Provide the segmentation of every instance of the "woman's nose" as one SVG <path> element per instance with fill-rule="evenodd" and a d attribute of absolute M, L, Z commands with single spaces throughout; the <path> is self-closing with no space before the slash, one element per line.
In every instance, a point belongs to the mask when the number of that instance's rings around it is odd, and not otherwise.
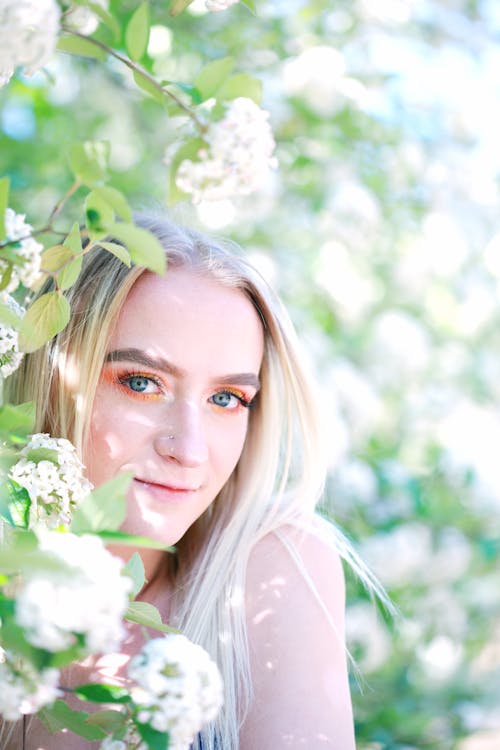
<path fill-rule="evenodd" d="M 172 460 L 187 467 L 195 467 L 203 464 L 208 459 L 208 446 L 199 408 L 195 404 L 186 403 L 180 408 L 173 410 L 165 424 L 154 438 L 154 447 L 157 453 L 163 458 Z"/>

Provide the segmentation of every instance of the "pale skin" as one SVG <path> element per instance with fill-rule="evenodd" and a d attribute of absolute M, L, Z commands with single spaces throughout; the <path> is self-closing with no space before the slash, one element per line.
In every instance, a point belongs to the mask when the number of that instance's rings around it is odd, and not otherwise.
<path fill-rule="evenodd" d="M 248 403 L 257 396 L 264 341 L 261 322 L 251 302 L 241 291 L 222 286 L 217 281 L 182 268 L 169 270 L 164 278 L 146 272 L 136 283 L 126 301 L 111 339 L 93 410 L 90 439 L 84 457 L 90 480 L 97 485 L 126 470 L 135 476 L 128 494 L 125 530 L 175 544 L 214 499 L 235 468 L 244 445 L 249 415 Z M 297 545 L 305 568 L 326 608 L 325 614 L 283 543 L 273 534 L 257 543 L 249 563 L 246 594 L 247 617 L 254 698 L 240 733 L 240 750 L 272 750 L 289 748 L 355 750 L 344 644 L 344 585 L 340 561 L 330 547 L 311 536 L 288 529 L 284 531 Z M 93 681 L 122 682 L 128 660 L 141 646 L 143 637 L 139 628 L 132 624 L 121 653 L 93 659 L 65 675 L 67 686 Z M 148 583 L 139 598 L 157 605 L 165 621 L 169 620 L 171 583 L 165 575 L 164 552 L 140 549 Z M 26 750 L 83 750 L 100 746 L 68 733 L 48 734 L 36 719 L 27 739 Z M 128 559 L 132 549 L 115 547 L 112 551 Z M 21 749 L 18 735 L 5 750 Z"/>

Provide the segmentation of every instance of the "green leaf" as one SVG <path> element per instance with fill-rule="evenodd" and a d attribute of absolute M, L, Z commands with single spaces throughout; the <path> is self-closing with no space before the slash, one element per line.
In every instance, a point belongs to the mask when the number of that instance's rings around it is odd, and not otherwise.
<path fill-rule="evenodd" d="M 31 499 L 27 489 L 20 485 L 11 478 L 1 485 L 2 496 L 5 492 L 9 510 L 9 514 L 15 526 L 22 529 L 28 529 L 29 523 L 29 515 L 31 504 Z"/>
<path fill-rule="evenodd" d="M 89 715 L 86 723 L 99 727 L 109 733 L 115 733 L 125 729 L 127 722 L 127 717 L 118 710 L 101 710 Z"/>
<path fill-rule="evenodd" d="M 163 623 L 159 611 L 151 603 L 140 601 L 134 601 L 130 603 L 124 616 L 125 620 L 156 629 L 161 632 L 178 632 L 178 629 L 169 626 Z"/>
<path fill-rule="evenodd" d="M 232 76 L 226 80 L 217 92 L 217 99 L 223 101 L 233 100 L 238 97 L 245 97 L 253 100 L 259 106 L 262 99 L 262 85 L 259 80 L 245 73 L 239 73 Z"/>
<path fill-rule="evenodd" d="M 169 7 L 169 14 L 173 17 L 178 15 L 194 1 L 192 0 L 171 0 Z"/>
<path fill-rule="evenodd" d="M 36 408 L 34 402 L 30 401 L 15 406 L 11 404 L 6 404 L 0 408 L 0 435 L 3 440 L 7 440 L 14 443 L 25 442 L 28 435 L 33 433 L 35 424 L 36 414 Z"/>
<path fill-rule="evenodd" d="M 33 352 L 47 342 L 67 325 L 70 315 L 70 306 L 68 300 L 56 291 L 41 296 L 29 307 L 23 319 L 19 334 L 19 350 L 26 352 Z"/>
<path fill-rule="evenodd" d="M 100 703 L 110 703 L 123 704 L 132 702 L 128 691 L 124 688 L 115 685 L 93 684 L 86 684 L 74 688 L 73 692 L 82 700 Z"/>
<path fill-rule="evenodd" d="M 9 306 L 2 302 L 0 302 L 0 323 L 15 329 L 18 330 L 20 326 L 22 321 L 22 317 L 18 316 Z"/>
<path fill-rule="evenodd" d="M 0 242 L 6 238 L 5 223 L 5 212 L 8 205 L 10 182 L 8 177 L 4 177 L 0 179 Z"/>
<path fill-rule="evenodd" d="M 149 231 L 129 223 L 124 222 L 114 224 L 109 230 L 109 234 L 123 243 L 129 251 L 133 262 L 137 265 L 144 267 L 160 274 L 164 274 L 166 270 L 166 255 L 165 251 L 157 238 Z"/>
<path fill-rule="evenodd" d="M 0 283 L 0 291 L 3 291 L 8 285 L 10 281 L 12 276 L 13 266 L 12 262 L 9 263 L 3 272 L 1 276 Z M 6 253 L 4 247 L 1 254 L 3 259 L 5 257 Z"/>
<path fill-rule="evenodd" d="M 88 2 L 88 0 L 84 3 L 110 30 L 116 40 L 120 35 L 120 25 L 114 16 L 97 3 L 93 2 Z"/>
<path fill-rule="evenodd" d="M 37 464 L 43 460 L 47 460 L 52 462 L 57 465 L 59 465 L 59 455 L 57 450 L 41 447 L 40 448 L 36 448 L 29 451 L 26 456 L 27 460 L 32 461 Z"/>
<path fill-rule="evenodd" d="M 106 235 L 109 227 L 113 225 L 115 218 L 115 213 L 111 205 L 97 191 L 93 190 L 86 197 L 84 204 L 84 208 L 86 221 L 86 225 L 91 235 Z"/>
<path fill-rule="evenodd" d="M 66 237 L 63 243 L 64 247 L 69 247 L 74 255 L 79 255 L 82 251 L 82 245 L 80 229 L 78 222 L 75 222 L 72 227 L 72 228 Z"/>
<path fill-rule="evenodd" d="M 134 552 L 134 553 L 124 566 L 123 573 L 129 575 L 133 583 L 132 596 L 135 597 L 140 592 L 144 585 L 145 581 L 145 569 L 141 558 L 138 552 Z"/>
<path fill-rule="evenodd" d="M 3 607 L 2 618 L 3 619 L 1 631 L 2 637 L 2 646 L 18 656 L 33 664 L 38 670 L 47 667 L 50 660 L 50 653 L 36 648 L 26 640 L 25 634 L 23 628 L 15 623 L 11 614 L 7 619 L 4 605 Z M 6 605 L 10 604 L 7 600 Z"/>
<path fill-rule="evenodd" d="M 106 141 L 85 141 L 87 142 L 74 144 L 70 147 L 69 154 L 69 164 L 75 176 L 85 184 L 91 187 L 107 180 L 107 172 L 110 150 L 110 144 Z"/>
<path fill-rule="evenodd" d="M 107 52 L 100 47 L 92 43 L 90 39 L 80 37 L 69 34 L 59 37 L 56 49 L 61 52 L 79 56 L 94 58 L 101 61 L 105 61 L 107 57 Z"/>
<path fill-rule="evenodd" d="M 256 13 L 256 6 L 254 0 L 241 0 L 242 5 L 246 6 L 255 16 Z"/>
<path fill-rule="evenodd" d="M 204 101 L 216 95 L 219 89 L 229 76 L 234 66 L 234 59 L 231 57 L 225 57 L 210 63 L 203 68 L 194 79 L 193 84 L 199 93 L 202 101 Z"/>
<path fill-rule="evenodd" d="M 87 721 L 89 714 L 83 711 L 78 711 L 72 710 L 63 700 L 57 700 L 52 706 L 43 708 L 37 715 L 44 725 L 52 734 L 66 728 L 78 735 L 83 737 L 90 741 L 103 739 L 106 735 L 105 731 L 99 727 L 91 725 Z"/>
<path fill-rule="evenodd" d="M 127 472 L 119 475 L 97 488 L 80 503 L 73 516 L 71 527 L 71 531 L 75 533 L 94 532 L 102 530 L 114 530 L 120 527 L 126 517 L 126 503 L 125 496 L 130 482 L 133 476 L 131 472 Z"/>
<path fill-rule="evenodd" d="M 70 288 L 75 282 L 78 277 L 81 270 L 83 259 L 82 255 L 75 256 L 75 250 L 70 246 L 76 244 L 75 240 L 70 240 L 66 237 L 65 244 L 52 246 L 43 252 L 42 257 L 42 269 L 49 272 L 56 273 L 59 286 L 63 291 Z M 78 239 L 80 246 L 80 251 L 82 253 L 79 229 L 78 231 Z"/>
<path fill-rule="evenodd" d="M 130 254 L 127 249 L 120 244 L 112 242 L 99 241 L 99 246 L 111 253 L 121 260 L 127 267 L 131 267 L 131 258 Z"/>
<path fill-rule="evenodd" d="M 133 71 L 133 77 L 136 84 L 144 91 L 150 95 L 163 106 L 166 107 L 168 103 L 166 97 L 154 84 L 151 80 L 141 73 L 137 71 Z"/>
<path fill-rule="evenodd" d="M 110 186 L 98 186 L 93 191 L 110 205 L 118 216 L 125 221 L 132 222 L 133 218 L 132 214 L 132 210 L 124 194 L 115 188 Z"/>
<path fill-rule="evenodd" d="M 135 61 L 140 60 L 146 52 L 148 44 L 150 31 L 149 12 L 149 3 L 146 1 L 140 4 L 133 14 L 126 28 L 125 35 L 125 45 L 130 58 Z"/>
<path fill-rule="evenodd" d="M 167 733 L 159 732 L 147 724 L 143 724 L 137 721 L 133 721 L 141 738 L 146 744 L 149 750 L 168 750 L 169 744 L 169 734 Z"/>
<path fill-rule="evenodd" d="M 185 160 L 198 161 L 200 149 L 208 148 L 206 142 L 200 138 L 193 138 L 185 143 L 175 154 L 170 165 L 169 184 L 169 194 L 168 201 L 171 206 L 181 200 L 185 199 L 189 196 L 178 188 L 175 178 L 178 169 L 181 163 Z"/>
<path fill-rule="evenodd" d="M 9 492 L 7 487 L 7 483 L 0 483 L 0 516 L 5 522 L 11 526 L 16 526 L 15 522 L 10 510 L 9 496 Z"/>
<path fill-rule="evenodd" d="M 136 535 L 131 535 L 124 532 L 117 531 L 101 530 L 94 533 L 101 537 L 106 544 L 113 544 L 164 550 L 170 552 L 175 552 L 175 548 L 169 546 L 160 541 L 147 537 Z"/>

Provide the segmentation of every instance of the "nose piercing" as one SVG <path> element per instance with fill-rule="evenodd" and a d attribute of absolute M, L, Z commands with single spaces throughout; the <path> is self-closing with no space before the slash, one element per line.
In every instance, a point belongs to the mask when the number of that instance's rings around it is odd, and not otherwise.
<path fill-rule="evenodd" d="M 175 435 L 171 434 L 173 435 L 169 435 L 167 436 L 170 440 L 174 439 Z"/>

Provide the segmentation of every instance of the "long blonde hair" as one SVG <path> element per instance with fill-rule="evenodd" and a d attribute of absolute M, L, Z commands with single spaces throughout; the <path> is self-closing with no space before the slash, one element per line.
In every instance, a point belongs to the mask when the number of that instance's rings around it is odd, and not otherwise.
<path fill-rule="evenodd" d="M 251 694 L 244 605 L 245 570 L 252 545 L 267 533 L 289 523 L 305 527 L 309 523 L 322 490 L 325 472 L 314 394 L 305 373 L 294 330 L 282 305 L 260 275 L 244 260 L 238 248 L 176 225 L 162 215 L 144 214 L 136 217 L 137 224 L 152 231 L 166 250 L 169 267 L 188 266 L 217 280 L 223 285 L 240 289 L 253 303 L 261 319 L 266 341 L 261 373 L 261 390 L 251 415 L 245 446 L 235 471 L 212 505 L 193 525 L 177 545 L 175 622 L 189 638 L 205 647 L 219 665 L 225 685 L 225 707 L 214 726 L 202 734 L 203 748 L 238 748 L 238 731 Z M 89 253 L 77 283 L 66 293 L 73 311 L 68 327 L 43 348 L 25 357 L 24 363 L 7 385 L 7 397 L 15 403 L 34 399 L 37 406 L 37 430 L 72 440 L 82 455 L 87 438 L 91 410 L 110 335 L 130 289 L 145 269 L 137 267 L 128 268 L 108 251 L 99 248 Z"/>

